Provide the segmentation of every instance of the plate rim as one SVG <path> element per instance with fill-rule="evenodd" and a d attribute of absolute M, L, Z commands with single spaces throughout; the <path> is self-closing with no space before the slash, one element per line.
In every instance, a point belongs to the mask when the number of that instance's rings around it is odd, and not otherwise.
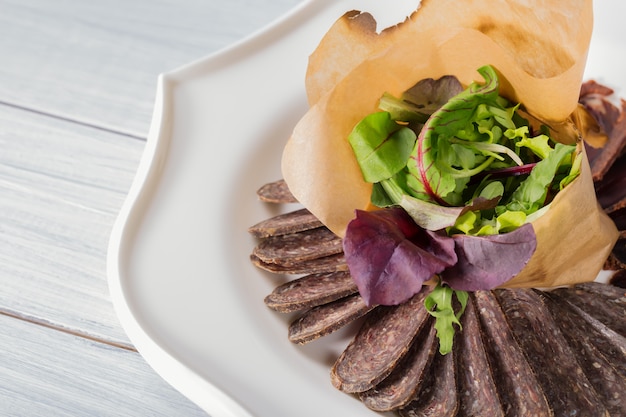
<path fill-rule="evenodd" d="M 114 309 L 125 332 L 138 352 L 155 372 L 174 388 L 206 412 L 213 416 L 238 417 L 253 417 L 252 413 L 217 386 L 186 365 L 151 336 L 149 331 L 144 328 L 135 314 L 128 299 L 120 269 L 126 237 L 133 226 L 131 219 L 143 202 L 141 197 L 151 185 L 151 181 L 156 181 L 158 176 L 158 156 L 160 151 L 165 148 L 171 139 L 168 135 L 172 116 L 172 96 L 178 83 L 201 74 L 207 66 L 224 64 L 231 60 L 236 60 L 251 48 L 267 46 L 269 41 L 277 41 L 276 37 L 285 30 L 289 32 L 291 24 L 307 19 L 307 14 L 317 12 L 331 4 L 332 0 L 304 0 L 265 26 L 236 42 L 205 56 L 158 75 L 154 105 L 145 146 L 140 158 L 133 180 L 111 229 L 107 248 L 106 265 L 107 282 Z"/>

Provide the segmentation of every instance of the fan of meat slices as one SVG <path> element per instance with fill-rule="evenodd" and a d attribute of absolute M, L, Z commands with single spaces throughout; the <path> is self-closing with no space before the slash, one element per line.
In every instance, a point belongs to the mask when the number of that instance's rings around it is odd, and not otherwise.
<path fill-rule="evenodd" d="M 360 327 L 331 370 L 331 383 L 340 390 L 356 396 L 374 411 L 396 411 L 402 416 L 499 416 L 626 415 L 626 291 L 623 286 L 626 263 L 626 191 L 625 187 L 626 103 L 614 106 L 611 89 L 589 80 L 580 87 L 591 28 L 591 2 L 577 1 L 564 13 L 558 2 L 544 1 L 531 10 L 522 2 L 494 0 L 487 11 L 481 1 L 426 1 L 406 22 L 377 34 L 372 17 L 352 11 L 336 22 L 311 58 L 307 75 L 307 93 L 312 108 L 297 125 L 283 155 L 283 179 L 263 186 L 257 195 L 268 204 L 305 206 L 254 225 L 248 230 L 259 240 L 250 258 L 260 269 L 292 277 L 264 298 L 268 307 L 282 313 L 298 313 L 287 332 L 291 343 L 306 344 L 360 319 Z M 514 154 L 497 144 L 472 144 L 473 156 L 466 157 L 487 171 L 476 178 L 456 182 L 464 187 L 458 195 L 438 193 L 432 176 L 422 176 L 421 195 L 404 196 L 399 172 L 409 172 L 412 159 L 419 173 L 426 153 L 414 150 L 445 142 L 433 119 L 442 120 L 461 102 L 490 109 L 480 121 L 471 120 L 483 129 L 489 118 L 489 137 L 516 137 L 532 150 Z M 381 222 L 397 227 L 405 235 L 391 244 L 396 248 L 408 240 L 426 251 L 428 260 L 425 276 L 407 283 L 406 273 L 379 273 L 373 279 L 363 272 L 378 269 L 376 249 L 353 261 L 364 240 L 376 242 L 381 231 L 392 236 Z M 536 167 L 562 187 L 543 192 L 539 207 L 500 205 L 507 191 L 487 181 L 503 173 L 516 177 L 501 182 L 518 188 Z M 466 267 L 469 249 L 458 256 L 459 239 L 473 246 L 476 238 L 489 246 L 511 246 L 513 252 L 497 251 L 499 260 L 482 260 L 479 275 Z M 409 142 L 375 157 L 386 164 L 368 165 L 369 156 L 381 150 L 383 142 L 352 141 L 356 127 L 385 132 L 383 136 Z M 412 85 L 428 79 L 429 100 L 423 105 L 411 100 Z M 441 82 L 449 76 L 459 83 L 438 102 Z M 478 222 L 467 212 L 498 213 L 502 219 Z M 608 284 L 593 281 L 602 268 L 612 271 Z M 404 119 L 408 102 L 425 120 Z M 387 270 L 415 270 L 384 259 Z M 454 146 L 467 139 L 465 133 L 455 136 Z M 505 164 L 499 151 L 514 159 Z M 485 83 L 476 83 L 476 67 Z M 474 198 L 458 201 L 470 190 Z M 480 172 L 472 165 L 460 171 Z M 425 116 L 422 108 L 433 107 Z"/>

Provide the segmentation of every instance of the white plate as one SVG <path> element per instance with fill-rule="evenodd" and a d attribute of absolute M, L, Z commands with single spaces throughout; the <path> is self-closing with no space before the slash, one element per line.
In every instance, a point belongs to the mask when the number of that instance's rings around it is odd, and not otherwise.
<path fill-rule="evenodd" d="M 130 338 L 151 366 L 171 384 L 213 416 L 259 417 L 340 415 L 345 416 L 378 415 L 365 409 L 357 400 L 332 388 L 329 378 L 329 367 L 348 341 L 346 334 L 341 332 L 301 348 L 287 342 L 286 328 L 287 318 L 264 307 L 263 298 L 277 283 L 276 277 L 257 271 L 247 260 L 254 243 L 247 233 L 247 227 L 276 213 L 256 200 L 255 191 L 262 184 L 280 178 L 279 161 L 282 147 L 295 123 L 306 110 L 304 75 L 308 56 L 331 24 L 346 11 L 353 9 L 372 11 L 382 25 L 397 23 L 415 8 L 418 1 L 309 0 L 268 28 L 233 47 L 161 76 L 150 134 L 135 181 L 113 231 L 108 256 L 108 273 L 112 298 L 121 321 Z M 618 87 L 618 92 L 626 92 L 626 63 L 621 50 L 623 36 L 618 32 L 626 10 L 623 3 L 598 2 L 596 31 L 590 53 L 587 76 Z"/>

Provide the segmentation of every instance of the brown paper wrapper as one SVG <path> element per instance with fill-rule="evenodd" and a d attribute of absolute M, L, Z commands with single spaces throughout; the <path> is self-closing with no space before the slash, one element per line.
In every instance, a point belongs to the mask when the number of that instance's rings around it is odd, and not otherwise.
<path fill-rule="evenodd" d="M 374 21 L 369 15 L 351 11 L 338 20 L 323 39 L 311 58 L 307 74 L 307 93 L 311 107 L 296 126 L 284 150 L 282 162 L 283 176 L 295 197 L 337 235 L 342 236 L 356 209 L 370 209 L 371 184 L 365 182 L 347 139 L 352 129 L 363 117 L 377 110 L 379 98 L 386 92 L 398 96 L 422 79 L 454 75 L 465 85 L 481 78 L 475 69 L 490 63 L 499 73 L 502 95 L 515 102 L 521 102 L 528 113 L 551 126 L 555 139 L 568 143 L 576 142 L 578 133 L 574 127 L 572 115 L 576 109 L 592 28 L 592 8 L 590 0 L 573 0 L 565 7 L 559 1 L 539 1 L 528 7 L 525 1 L 494 0 L 487 6 L 480 0 L 424 0 L 421 7 L 403 23 L 377 34 Z M 588 183 L 584 171 L 580 178 L 568 186 L 572 191 L 560 193 L 548 212 L 537 221 L 538 249 L 524 271 L 509 284 L 517 286 L 549 286 L 572 282 L 569 278 L 560 279 L 560 275 L 573 274 L 571 280 L 593 280 L 615 241 L 615 227 L 597 206 L 592 182 Z M 584 248 L 571 241 L 580 239 L 590 242 Z M 577 263 L 593 264 L 582 272 Z M 550 268 L 556 257 L 560 268 Z"/>
<path fill-rule="evenodd" d="M 559 192 L 551 203 L 548 211 L 542 216 L 532 222 L 537 239 L 537 249 L 523 270 L 515 277 L 501 287 L 551 287 L 575 284 L 594 280 L 611 252 L 619 234 L 615 224 L 604 212 L 597 203 L 591 172 L 587 158 L 584 154 L 579 177 Z M 584 147 L 579 143 L 578 152 L 584 152 Z"/>

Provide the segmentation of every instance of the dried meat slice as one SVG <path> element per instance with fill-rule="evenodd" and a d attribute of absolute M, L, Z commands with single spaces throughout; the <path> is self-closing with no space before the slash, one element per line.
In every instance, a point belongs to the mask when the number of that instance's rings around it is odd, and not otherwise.
<path fill-rule="evenodd" d="M 258 267 L 269 272 L 280 274 L 291 274 L 295 275 L 302 274 L 328 273 L 348 270 L 344 255 L 342 253 L 321 258 L 314 259 L 297 263 L 293 263 L 289 265 L 281 265 L 273 263 L 266 263 L 254 255 L 250 255 L 250 259 L 253 264 Z"/>
<path fill-rule="evenodd" d="M 622 269 L 614 273 L 610 280 L 610 284 L 617 287 L 626 289 L 626 270 Z"/>
<path fill-rule="evenodd" d="M 491 367 L 487 357 L 486 351 L 481 334 L 479 320 L 471 297 L 467 303 L 465 311 L 461 319 L 462 329 L 458 338 L 457 357 L 457 374 L 459 398 L 459 404 L 458 417 L 481 416 L 490 416 L 494 417 L 505 416 L 502 407 L 491 371 Z"/>
<path fill-rule="evenodd" d="M 504 412 L 507 417 L 547 417 L 553 415 L 543 391 L 534 372 L 516 341 L 508 325 L 504 314 L 492 291 L 477 291 L 472 294 L 479 315 L 483 337 L 488 357 Z"/>
<path fill-rule="evenodd" d="M 380 306 L 368 315 L 364 323 L 354 338 L 337 360 L 331 370 L 331 382 L 339 390 L 350 393 L 362 392 L 371 389 L 390 374 L 409 349 L 413 340 L 419 332 L 429 321 L 430 315 L 423 305 L 429 287 L 424 287 L 421 291 L 405 303 L 394 306 Z"/>
<path fill-rule="evenodd" d="M 272 293 L 266 296 L 264 301 L 267 306 L 273 310 L 285 313 L 302 310 L 328 303 L 358 292 L 358 290 L 349 272 L 345 271 L 318 274 L 312 274 L 296 279 L 290 281 L 275 288 Z"/>
<path fill-rule="evenodd" d="M 603 179 L 595 182 L 594 185 L 599 203 L 606 213 L 610 215 L 615 212 L 626 207 L 626 155 L 620 157 L 608 170 L 604 175 Z M 624 130 L 624 136 L 626 139 L 626 127 Z"/>
<path fill-rule="evenodd" d="M 422 329 L 412 345 L 410 350 L 390 375 L 372 389 L 359 394 L 361 401 L 369 408 L 376 411 L 388 411 L 400 408 L 408 404 L 423 385 L 429 368 L 435 356 L 438 345 L 436 337 L 436 329 L 431 325 L 427 325 Z"/>
<path fill-rule="evenodd" d="M 597 295 L 601 297 L 606 301 L 610 303 L 615 303 L 620 304 L 626 306 L 626 289 L 618 287 L 613 285 L 609 285 L 597 282 L 588 282 L 575 285 L 573 289 L 586 291 L 593 294 Z"/>
<path fill-rule="evenodd" d="M 578 316 L 583 322 L 587 331 L 594 336 L 590 339 L 605 357 L 610 358 L 612 364 L 621 375 L 626 377 L 626 338 L 618 334 L 590 315 L 578 307 L 558 297 L 557 298 L 552 291 L 545 293 L 550 297 L 556 299 L 559 304 L 564 305 Z"/>
<path fill-rule="evenodd" d="M 622 237 L 619 238 L 615 245 L 611 254 L 611 256 L 613 259 L 621 269 L 626 269 L 626 236 L 624 236 L 624 231 L 622 231 Z"/>
<path fill-rule="evenodd" d="M 456 417 L 459 406 L 455 366 L 455 350 L 450 353 L 445 355 L 436 354 L 425 381 L 420 390 L 412 401 L 397 411 L 401 417 Z"/>
<path fill-rule="evenodd" d="M 272 236 L 262 240 L 253 250 L 253 255 L 260 259 L 265 263 L 269 263 L 286 266 L 296 265 L 302 262 L 325 257 L 338 254 L 343 252 L 342 240 L 325 227 L 323 227 L 296 233 L 277 236 Z"/>
<path fill-rule="evenodd" d="M 284 180 L 281 179 L 276 181 L 268 183 L 264 185 L 258 190 L 257 189 L 257 194 L 260 200 L 266 202 L 279 204 L 296 203 L 297 199 L 293 196 Z"/>
<path fill-rule="evenodd" d="M 593 180 L 598 181 L 603 180 L 610 168 L 614 165 L 615 161 L 622 153 L 626 145 L 626 119 L 625 114 L 626 102 L 622 100 L 621 108 L 614 105 L 611 101 L 609 97 L 612 93 L 612 89 L 606 88 L 602 89 L 598 84 L 593 85 L 589 84 L 587 87 L 583 86 L 579 102 L 587 111 L 597 123 L 601 130 L 608 138 L 607 142 L 600 148 L 596 149 L 588 148 L 590 151 L 590 163 Z"/>
<path fill-rule="evenodd" d="M 306 209 L 300 209 L 287 213 L 278 215 L 262 221 L 252 226 L 248 229 L 249 233 L 258 238 L 266 238 L 272 236 L 285 235 L 313 229 L 324 226 L 312 213 Z"/>
<path fill-rule="evenodd" d="M 594 80 L 589 80 L 584 82 L 581 86 L 580 97 L 582 99 L 592 94 L 597 94 L 601 96 L 609 96 L 613 94 L 614 90 L 607 86 L 603 85 L 599 83 Z"/>
<path fill-rule="evenodd" d="M 626 229 L 626 207 L 614 211 L 609 214 L 609 215 L 614 222 L 618 229 L 623 233 L 621 235 L 623 239 L 625 237 L 624 232 Z"/>
<path fill-rule="evenodd" d="M 626 357 L 617 358 L 613 355 L 607 358 L 596 346 L 594 341 L 598 336 L 582 319 L 558 299 L 545 295 L 541 295 L 577 358 L 587 377 L 594 387 L 598 395 L 611 415 L 626 415 L 626 376 L 622 375 L 613 365 L 613 361 L 624 362 Z"/>
<path fill-rule="evenodd" d="M 288 337 L 291 342 L 298 344 L 304 344 L 331 333 L 341 328 L 351 322 L 361 317 L 376 307 L 374 306 L 368 306 L 359 294 L 355 294 L 345 298 L 326 304 L 311 309 L 290 324 L 288 331 Z"/>
<path fill-rule="evenodd" d="M 556 416 L 574 415 L 579 416 L 608 416 L 608 413 L 577 361 L 571 349 L 545 305 L 536 293 L 530 289 L 495 290 L 496 296 L 519 345 L 523 350 L 530 365 L 533 369 L 550 405 Z"/>
<path fill-rule="evenodd" d="M 602 298 L 583 290 L 572 288 L 557 288 L 551 292 L 563 300 L 566 300 L 580 308 L 603 323 L 610 328 L 622 336 L 626 336 L 626 306 L 613 303 L 608 303 Z"/>

